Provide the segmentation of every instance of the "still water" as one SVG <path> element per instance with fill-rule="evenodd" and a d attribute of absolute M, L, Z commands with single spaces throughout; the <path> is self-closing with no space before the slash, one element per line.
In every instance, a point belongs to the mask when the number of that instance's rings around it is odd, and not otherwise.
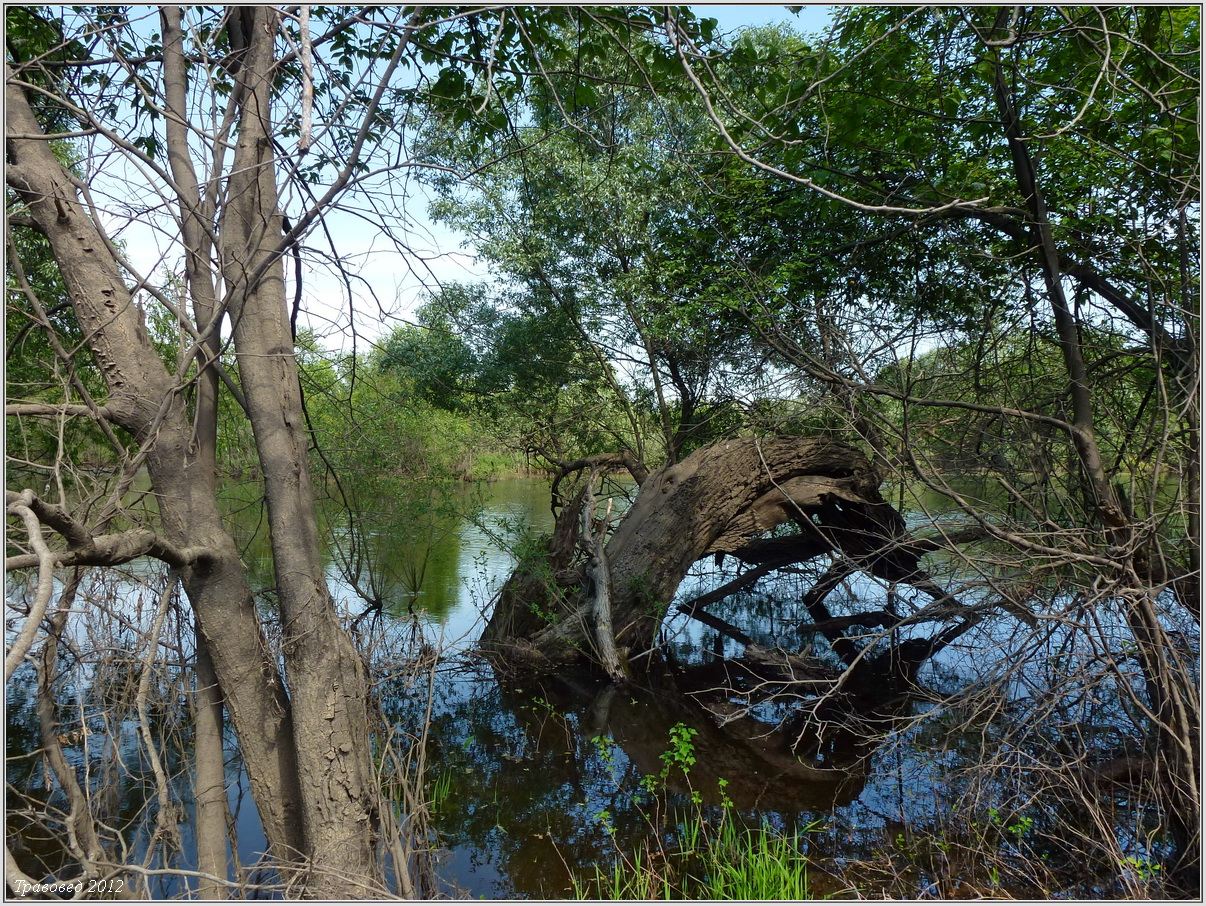
<path fill-rule="evenodd" d="M 786 754 L 781 737 L 723 726 L 679 698 L 650 689 L 615 689 L 577 676 L 500 678 L 472 652 L 484 612 L 514 564 L 515 546 L 552 525 L 547 481 L 506 480 L 403 500 L 376 488 L 359 500 L 368 528 L 353 533 L 342 501 L 326 507 L 328 583 L 338 604 L 353 617 L 366 611 L 366 597 L 382 606 L 363 618 L 443 652 L 432 683 L 408 684 L 383 677 L 375 687 L 382 709 L 403 735 L 419 725 L 430 707 L 426 787 L 431 806 L 431 842 L 437 893 L 448 897 L 572 897 L 574 884 L 660 833 L 649 823 L 650 797 L 640 789 L 642 778 L 660 773 L 673 726 L 693 727 L 696 762 L 688 778 L 670 779 L 662 808 L 685 806 L 692 795 L 706 812 L 727 799 L 747 822 L 803 831 L 803 849 L 819 862 L 867 858 L 887 839 L 947 807 L 959 767 L 975 755 L 978 733 L 944 735 L 940 713 L 871 747 L 828 742 L 809 763 Z M 813 578 L 804 574 L 768 580 L 709 609 L 746 630 L 760 643 L 799 651 L 813 641 L 799 599 Z M 75 762 L 114 769 L 115 760 L 129 775 L 116 811 L 133 852 L 145 849 L 154 814 L 154 795 L 131 720 L 102 751 L 67 748 Z M 1017 625 L 1009 619 L 986 622 L 925 669 L 924 680 L 937 689 L 975 679 L 975 651 L 1007 649 Z M 263 607 L 271 611 L 271 566 L 257 498 L 233 489 L 227 502 Z M 30 677 L 9 685 L 9 782 L 35 780 L 39 767 L 20 756 L 37 748 Z M 735 653 L 735 643 L 683 617 L 669 617 L 664 628 L 667 650 L 683 665 Z M 264 842 L 233 744 L 227 775 L 240 865 L 253 866 Z M 732 566 L 708 561 L 691 574 L 679 594 L 685 599 L 732 578 Z M 833 594 L 832 607 L 883 596 L 875 582 L 853 582 Z M 105 593 L 147 607 L 135 564 L 126 580 L 115 580 Z M 54 866 L 54 845 L 31 832 L 19 836 L 19 844 Z M 174 864 L 188 865 L 191 820 L 186 814 L 180 828 L 182 846 Z M 178 881 L 161 878 L 151 888 L 156 895 L 179 893 Z M 177 792 L 188 803 L 187 770 L 180 769 Z M 948 587 L 959 586 L 958 569 L 945 578 Z M 9 585 L 10 600 L 22 590 Z"/>

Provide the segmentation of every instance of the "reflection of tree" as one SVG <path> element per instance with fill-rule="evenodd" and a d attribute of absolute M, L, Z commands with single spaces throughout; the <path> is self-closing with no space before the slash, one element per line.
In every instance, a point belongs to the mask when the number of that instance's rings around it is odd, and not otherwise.
<path fill-rule="evenodd" d="M 333 535 L 333 553 L 340 575 L 371 605 L 399 615 L 417 606 L 437 618 L 443 617 L 455 599 L 448 596 L 447 589 L 454 588 L 460 553 L 460 524 L 477 506 L 475 491 L 444 481 L 366 477 L 350 496 L 354 498 L 353 508 L 343 512 L 340 529 Z"/>
<path fill-rule="evenodd" d="M 850 801 L 860 791 L 864 778 L 841 771 L 818 771 L 793 759 L 780 738 L 748 739 L 748 726 L 731 733 L 717 728 L 702 709 L 667 690 L 616 689 L 566 678 L 526 682 L 481 675 L 449 681 L 439 687 L 428 740 L 432 780 L 447 778 L 449 790 L 435 805 L 433 823 L 442 846 L 469 853 L 472 865 L 491 863 L 505 881 L 492 895 L 560 897 L 572 892 L 570 876 L 582 877 L 670 831 L 693 788 L 701 794 L 707 809 L 719 802 L 719 779 L 724 778 L 737 809 L 755 821 L 769 817 L 790 827 L 806 812 L 826 811 Z M 698 760 L 687 779 L 672 774 L 666 780 L 665 804 L 658 806 L 639 786 L 643 776 L 660 774 L 672 727 L 681 722 L 698 729 L 695 745 Z M 393 722 L 404 725 L 420 717 L 424 701 L 386 695 L 385 707 Z"/>
<path fill-rule="evenodd" d="M 517 539 L 533 528 L 539 529 L 549 522 L 546 483 L 527 480 L 467 484 L 462 482 L 400 480 L 388 478 L 355 485 L 357 496 L 375 503 L 356 513 L 341 511 L 342 527 L 334 536 L 339 549 L 334 555 L 336 567 L 344 581 L 358 563 L 347 555 L 357 551 L 360 567 L 369 572 L 387 611 L 396 616 L 417 610 L 442 622 L 461 599 L 464 584 L 475 574 L 474 551 L 479 549 L 490 558 L 505 560 Z M 340 543 L 340 533 L 356 531 L 360 539 L 358 548 Z M 484 564 L 488 571 L 493 562 Z"/>
<path fill-rule="evenodd" d="M 365 603 L 398 614 L 415 605 L 441 619 L 454 602 L 460 551 L 460 526 L 478 507 L 476 490 L 449 481 L 424 481 L 366 474 L 343 479 L 344 500 L 326 499 L 319 512 L 326 542 L 322 554 L 328 578 L 343 584 Z M 230 483 L 223 492 L 227 515 L 256 589 L 269 590 L 274 587 L 270 541 L 260 488 L 256 483 Z"/>
<path fill-rule="evenodd" d="M 568 892 L 568 879 L 555 869 L 562 863 L 553 847 L 564 847 L 560 854 L 573 863 L 591 864 L 604 855 L 607 839 L 601 828 L 587 818 L 587 802 L 599 802 L 604 790 L 585 786 L 583 764 L 589 755 L 587 744 L 574 729 L 575 718 L 520 697 L 506 697 L 490 679 L 454 681 L 441 688 L 429 733 L 429 764 L 451 784 L 447 796 L 435 806 L 434 825 L 443 846 L 471 849 L 496 864 L 509 887 L 495 892 L 563 897 Z M 393 701 L 392 706 L 421 707 L 421 703 Z"/>

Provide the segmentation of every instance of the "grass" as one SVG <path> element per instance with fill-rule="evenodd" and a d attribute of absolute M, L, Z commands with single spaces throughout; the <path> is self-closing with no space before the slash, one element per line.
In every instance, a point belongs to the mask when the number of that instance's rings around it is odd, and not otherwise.
<path fill-rule="evenodd" d="M 811 900 L 806 857 L 801 849 L 800 830 L 780 831 L 765 823 L 753 829 L 740 823 L 731 798 L 727 794 L 728 780 L 718 779 L 721 807 L 718 821 L 708 820 L 698 791 L 691 790 L 691 808 L 671 825 L 665 820 L 670 815 L 661 808 L 669 776 L 680 771 L 690 787 L 690 769 L 698 762 L 694 742 L 697 731 L 680 723 L 671 728 L 660 774 L 643 777 L 641 788 L 654 799 L 653 813 L 644 815 L 656 834 L 634 853 L 620 851 L 608 872 L 596 864 L 592 877 L 572 881 L 578 899 L 631 900 L 668 899 L 753 900 Z M 610 756 L 610 739 L 596 737 L 594 741 L 606 763 Z M 668 849 L 663 831 L 673 826 L 672 842 Z"/>
<path fill-rule="evenodd" d="M 724 824 L 717 839 L 710 841 L 705 853 L 705 873 L 692 897 L 696 898 L 726 900 L 810 899 L 806 860 L 800 849 L 798 832 L 784 833 L 763 825 L 757 829 L 737 829 L 731 821 Z"/>
<path fill-rule="evenodd" d="M 428 793 L 428 800 L 427 804 L 430 811 L 434 813 L 440 811 L 442 807 L 447 801 L 452 791 L 452 769 L 442 770 L 432 783 Z"/>
<path fill-rule="evenodd" d="M 811 900 L 806 857 L 801 851 L 798 831 L 781 832 L 765 824 L 757 828 L 742 828 L 727 816 L 718 828 L 709 828 L 698 814 L 680 826 L 677 852 L 647 851 L 620 855 L 607 872 L 596 865 L 593 878 L 574 882 L 575 895 L 580 899 L 631 900 L 670 899 L 760 900 Z"/>

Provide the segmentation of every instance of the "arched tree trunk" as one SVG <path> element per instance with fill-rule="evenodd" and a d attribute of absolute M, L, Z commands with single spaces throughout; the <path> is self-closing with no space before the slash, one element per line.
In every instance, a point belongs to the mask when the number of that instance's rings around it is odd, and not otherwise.
<path fill-rule="evenodd" d="M 900 550 L 904 521 L 878 494 L 879 476 L 861 451 L 835 441 L 794 438 L 742 438 L 711 445 L 645 479 L 636 501 L 624 516 L 604 549 L 609 569 L 611 621 L 616 649 L 633 665 L 650 652 L 671 601 L 691 565 L 708 554 L 732 554 L 750 562 L 792 563 L 813 558 L 838 547 L 873 571 L 908 576 L 916 567 L 916 556 Z M 587 495 L 582 492 L 562 510 L 543 558 L 520 564 L 500 595 L 482 640 L 487 646 L 512 656 L 554 662 L 588 659 L 598 648 L 586 570 L 574 565 L 581 508 Z M 789 521 L 798 528 L 791 536 L 767 540 L 758 536 Z"/>

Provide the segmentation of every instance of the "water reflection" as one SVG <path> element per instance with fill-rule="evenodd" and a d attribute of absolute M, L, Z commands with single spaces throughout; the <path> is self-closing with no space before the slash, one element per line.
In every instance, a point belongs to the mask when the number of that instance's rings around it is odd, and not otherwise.
<path fill-rule="evenodd" d="M 788 756 L 776 738 L 751 739 L 718 728 L 702 710 L 663 689 L 617 689 L 565 678 L 503 679 L 480 665 L 446 678 L 437 690 L 430 737 L 431 763 L 440 767 L 430 786 L 435 789 L 434 824 L 441 847 L 440 874 L 454 892 L 469 896 L 563 897 L 573 892 L 572 878 L 587 878 L 596 864 L 606 866 L 621 852 L 632 852 L 649 839 L 653 814 L 692 809 L 691 794 L 696 792 L 706 812 L 718 814 L 723 791 L 749 820 L 771 819 L 782 826 L 805 826 L 819 815 L 855 799 L 865 779 L 842 771 L 817 771 Z M 672 728 L 680 724 L 698 730 L 693 742 L 697 762 L 688 775 L 673 770 L 661 780 Z M 413 722 L 425 703 L 418 697 L 390 701 L 392 719 L 404 724 Z M 649 775 L 657 778 L 655 796 L 640 782 Z"/>
<path fill-rule="evenodd" d="M 788 829 L 825 826 L 807 836 L 810 849 L 841 860 L 869 856 L 898 830 L 922 825 L 960 793 L 960 775 L 996 730 L 987 720 L 970 721 L 931 702 L 899 700 L 894 713 L 922 718 L 908 727 L 881 727 L 874 741 L 828 732 L 821 747 L 799 747 L 803 760 L 790 753 L 799 726 L 778 724 L 789 710 L 770 701 L 736 714 L 747 702 L 733 702 L 725 723 L 678 693 L 692 670 L 740 652 L 742 646 L 694 620 L 675 614 L 663 626 L 669 662 L 659 685 L 621 691 L 574 676 L 505 677 L 465 655 L 480 629 L 480 615 L 513 567 L 513 545 L 526 534 L 551 529 L 547 482 L 510 480 L 480 486 L 406 487 L 378 480 L 361 490 L 355 517 L 329 499 L 321 514 L 330 545 L 324 563 L 332 596 L 351 615 L 368 607 L 364 593 L 381 605 L 380 625 L 442 641 L 447 655 L 433 685 L 427 777 L 442 893 L 475 897 L 563 897 L 573 892 L 573 882 L 666 832 L 649 817 L 697 807 L 715 815 L 725 794 L 743 819 Z M 808 571 L 772 577 L 709 608 L 714 614 L 748 632 L 758 644 L 800 651 L 812 644 L 816 658 L 837 660 L 813 632 L 801 598 L 815 577 Z M 154 822 L 154 794 L 131 724 L 116 728 L 116 744 L 68 747 L 68 756 L 103 788 L 122 791 L 101 813 L 141 852 Z M 1009 617 L 983 623 L 924 669 L 925 682 L 939 694 L 987 677 L 982 651 L 1010 651 L 1019 625 Z M 11 789 L 44 789 L 37 725 L 30 670 L 8 685 L 8 777 Z M 259 491 L 244 484 L 224 491 L 231 524 L 267 612 L 274 608 L 271 555 Z M 1043 647 L 1026 655 L 1043 668 L 1003 685 L 1010 706 L 1025 707 L 1029 689 L 1054 687 L 1074 667 L 1072 628 L 1052 633 Z M 252 865 L 265 844 L 231 739 L 228 781 L 240 865 Z M 384 712 L 405 733 L 421 725 L 428 706 L 427 689 L 383 679 L 376 687 Z M 62 846 L 28 820 L 9 826 L 19 861 L 53 873 L 66 867 Z M 1077 700 L 1051 725 L 1093 728 L 1102 750 L 1115 746 L 1122 718 L 1105 710 L 1110 705 Z M 688 777 L 670 771 L 651 797 L 642 778 L 661 775 L 674 726 L 693 728 L 696 762 Z M 835 616 L 858 612 L 883 599 L 885 587 L 871 578 L 853 578 L 828 599 Z M 93 592 L 138 611 L 150 571 L 132 563 L 126 575 Z M 731 579 L 734 563 L 698 563 L 679 593 L 684 600 Z M 87 693 L 91 677 L 77 670 L 61 688 L 65 702 Z M 190 803 L 187 766 L 178 760 L 170 766 L 182 802 Z M 179 881 L 163 878 L 151 890 L 156 896 L 180 892 Z M 181 824 L 184 868 L 191 857 L 190 820 Z M 34 799 L 31 814 L 62 804 Z M 121 783 L 103 787 L 111 772 L 121 772 Z M 909 631 L 924 635 L 933 628 L 922 624 Z M 176 738 L 187 748 L 188 734 L 178 729 Z M 958 583 L 957 564 L 944 579 Z M 9 584 L 10 600 L 22 590 Z"/>

